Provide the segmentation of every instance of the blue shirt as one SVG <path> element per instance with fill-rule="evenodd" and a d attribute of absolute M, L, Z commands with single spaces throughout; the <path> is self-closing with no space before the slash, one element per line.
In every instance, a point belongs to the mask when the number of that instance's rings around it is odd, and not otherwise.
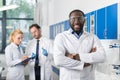
<path fill-rule="evenodd" d="M 70 32 L 78 39 L 79 39 L 83 32 L 83 29 L 79 34 L 79 35 L 74 31 L 72 31 L 74 30 L 70 28 Z"/>

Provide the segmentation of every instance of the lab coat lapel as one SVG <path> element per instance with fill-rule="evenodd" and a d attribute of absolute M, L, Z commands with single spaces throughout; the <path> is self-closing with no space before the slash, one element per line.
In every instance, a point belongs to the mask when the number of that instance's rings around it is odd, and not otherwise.
<path fill-rule="evenodd" d="M 89 45 L 86 38 L 90 35 L 86 33 L 88 32 L 84 32 L 79 39 L 79 44 L 78 53 L 82 52 L 86 52 L 87 50 L 88 48 L 89 50 L 89 46 L 91 43 Z M 87 45 L 87 46 L 86 47 L 86 45 Z M 82 46 L 82 47 L 81 48 L 81 46 Z"/>
<path fill-rule="evenodd" d="M 71 49 L 69 50 L 73 52 L 71 53 L 76 53 L 76 48 L 78 47 L 77 43 L 78 45 L 78 39 L 72 34 L 71 33 L 68 29 L 67 34 L 64 35 L 67 47 L 68 47 L 68 50 Z M 70 51 L 68 51 L 68 52 L 69 52 Z"/>
<path fill-rule="evenodd" d="M 78 40 L 73 34 L 72 35 L 69 29 L 67 32 L 68 34 L 67 40 L 68 38 L 71 44 L 69 44 L 70 48 L 71 46 L 73 50 L 76 54 L 77 53 L 79 52 L 81 48 L 81 44 L 84 40 L 87 36 L 88 37 L 89 36 L 85 34 L 87 34 L 87 32 L 83 32 L 83 33 Z"/>

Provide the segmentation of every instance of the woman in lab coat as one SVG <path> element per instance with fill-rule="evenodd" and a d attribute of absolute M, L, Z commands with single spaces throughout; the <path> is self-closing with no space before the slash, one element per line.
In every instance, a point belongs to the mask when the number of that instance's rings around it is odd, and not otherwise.
<path fill-rule="evenodd" d="M 8 69 L 7 76 L 6 75 L 6 80 L 25 80 L 24 75 L 24 65 L 28 64 L 26 63 L 20 63 L 29 57 L 25 56 L 24 55 L 22 48 L 21 49 L 20 44 L 22 40 L 23 36 L 23 32 L 22 31 L 18 29 L 19 30 L 14 30 L 10 35 L 10 43 L 5 49 L 5 53 L 6 61 Z"/>
<path fill-rule="evenodd" d="M 37 24 L 32 24 L 29 29 L 32 34 L 32 35 L 34 38 L 28 42 L 28 44 L 26 48 L 26 52 L 29 56 L 30 55 L 33 53 L 37 54 L 36 53 L 36 45 L 38 39 L 39 41 L 39 45 L 40 43 L 39 48 L 39 65 L 41 68 L 40 74 L 41 78 L 41 80 L 52 80 L 52 64 L 53 60 L 52 55 L 52 46 L 51 41 L 41 35 L 41 30 L 39 25 Z M 36 80 L 35 77 L 35 73 L 34 69 L 35 63 L 35 59 L 34 59 L 28 62 L 30 63 L 28 63 L 29 69 L 29 80 Z"/>
<path fill-rule="evenodd" d="M 54 43 L 54 59 L 55 63 L 60 69 L 60 80 L 95 80 L 94 65 L 97 63 L 103 62 L 105 59 L 105 52 L 101 44 L 99 39 L 93 34 L 88 33 L 84 31 L 83 32 L 84 21 L 85 23 L 84 13 L 80 10 L 73 10 L 70 14 L 69 16 L 70 20 L 69 18 L 71 28 L 68 30 L 61 33 L 56 36 Z"/>

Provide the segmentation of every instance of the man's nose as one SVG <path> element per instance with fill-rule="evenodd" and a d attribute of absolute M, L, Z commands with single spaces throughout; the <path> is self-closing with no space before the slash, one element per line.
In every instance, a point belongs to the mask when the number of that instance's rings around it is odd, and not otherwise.
<path fill-rule="evenodd" d="M 75 23 L 79 23 L 79 18 L 75 18 L 75 22 L 74 20 Z"/>

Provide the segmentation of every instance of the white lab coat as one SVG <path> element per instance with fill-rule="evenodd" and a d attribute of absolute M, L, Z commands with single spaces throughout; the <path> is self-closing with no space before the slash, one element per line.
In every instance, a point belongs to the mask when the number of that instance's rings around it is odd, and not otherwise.
<path fill-rule="evenodd" d="M 83 32 L 83 33 L 79 39 L 78 39 L 71 33 L 71 29 L 68 29 L 70 30 L 64 32 L 57 35 L 54 42 L 54 59 L 55 63 L 60 69 L 60 80 L 95 80 L 94 71 L 94 64 L 96 63 L 103 62 L 105 58 L 105 53 L 103 48 L 99 40 L 94 34 L 90 34 L 86 32 Z M 65 56 L 65 52 L 74 53 L 78 53 L 80 57 L 81 61 L 74 60 L 69 58 Z M 83 66 L 85 62 L 87 63 L 91 63 L 93 65 L 84 68 Z M 92 53 L 90 53 L 90 50 L 95 47 L 97 48 L 97 51 Z"/>
<path fill-rule="evenodd" d="M 50 42 L 51 41 L 46 38 L 42 37 L 38 40 L 40 40 L 39 43 L 39 63 L 40 61 L 39 65 L 41 66 L 41 80 L 52 80 L 52 70 L 51 65 L 53 61 L 52 52 L 52 43 Z M 26 52 L 30 57 L 32 54 L 33 53 L 37 54 L 36 53 L 36 46 L 37 40 L 36 39 L 32 39 L 28 44 L 26 48 Z M 29 65 L 29 80 L 35 80 L 35 74 L 34 69 L 35 59 L 34 59 L 30 61 L 28 67 Z M 42 53 L 42 51 L 43 53 L 42 48 L 46 49 L 48 53 L 48 56 L 44 56 Z"/>
<path fill-rule="evenodd" d="M 6 47 L 5 50 L 6 63 L 8 68 L 7 77 L 6 75 L 6 80 L 25 80 L 24 75 L 24 65 L 20 64 L 22 65 L 15 65 L 21 62 L 22 60 L 21 59 L 24 54 L 22 49 L 21 48 L 20 46 L 20 52 L 17 45 L 13 43 L 12 43 Z"/>

